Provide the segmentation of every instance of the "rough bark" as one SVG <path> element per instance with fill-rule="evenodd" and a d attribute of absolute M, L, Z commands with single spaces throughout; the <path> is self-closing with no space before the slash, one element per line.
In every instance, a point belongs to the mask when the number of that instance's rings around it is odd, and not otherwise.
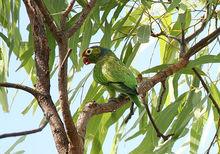
<path fill-rule="evenodd" d="M 78 154 L 83 153 L 82 150 L 83 145 L 80 142 L 76 127 L 75 126 L 72 119 L 71 112 L 69 106 L 68 98 L 67 83 L 67 62 L 65 59 L 68 50 L 67 47 L 67 41 L 68 41 L 64 36 L 61 40 L 63 41 L 58 42 L 59 50 L 59 67 L 58 80 L 59 94 L 59 98 L 61 109 L 62 114 L 65 125 L 66 130 L 68 138 L 69 138 L 70 145 L 70 149 L 71 153 L 76 153 Z"/>
<path fill-rule="evenodd" d="M 59 153 L 63 154 L 68 152 L 68 141 L 63 124 L 59 116 L 51 98 L 50 93 L 50 77 L 49 66 L 48 61 L 49 63 L 49 58 L 50 50 L 48 45 L 48 41 L 46 37 L 45 31 L 45 27 L 43 23 L 43 18 L 36 4 L 32 0 L 28 1 L 24 0 L 25 5 L 28 13 L 31 24 L 34 41 L 35 49 L 35 55 L 36 69 L 37 79 L 36 88 L 40 93 L 44 93 L 45 95 L 46 96 L 40 95 L 36 97 L 38 101 L 40 106 L 49 122 L 52 132 L 55 141 L 56 147 Z"/>

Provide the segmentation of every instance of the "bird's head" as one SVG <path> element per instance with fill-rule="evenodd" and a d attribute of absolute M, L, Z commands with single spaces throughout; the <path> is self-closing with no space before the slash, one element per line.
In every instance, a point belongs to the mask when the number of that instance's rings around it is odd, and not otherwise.
<path fill-rule="evenodd" d="M 99 60 L 105 55 L 111 50 L 109 50 L 105 48 L 103 48 L 99 46 L 95 46 L 85 49 L 83 53 L 82 52 L 83 63 L 87 65 L 91 63 L 95 63 Z"/>

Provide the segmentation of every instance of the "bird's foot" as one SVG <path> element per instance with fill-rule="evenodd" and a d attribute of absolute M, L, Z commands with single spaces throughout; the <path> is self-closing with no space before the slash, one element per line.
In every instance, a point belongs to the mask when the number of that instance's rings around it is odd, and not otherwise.
<path fill-rule="evenodd" d="M 129 99 L 129 96 L 125 94 L 121 93 L 120 93 L 118 97 L 119 100 L 125 99 Z"/>
<path fill-rule="evenodd" d="M 120 99 L 113 97 L 111 97 L 110 96 L 109 101 L 118 102 L 119 100 Z"/>

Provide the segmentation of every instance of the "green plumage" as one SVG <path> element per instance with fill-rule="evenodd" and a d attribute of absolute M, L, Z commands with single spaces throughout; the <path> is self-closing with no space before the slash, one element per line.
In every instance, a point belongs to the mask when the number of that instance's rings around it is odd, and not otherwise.
<path fill-rule="evenodd" d="M 93 75 L 94 80 L 98 83 L 105 86 L 110 94 L 110 97 L 115 97 L 115 91 L 125 94 L 127 94 L 134 103 L 139 107 L 141 107 L 141 105 L 137 95 L 136 87 L 137 85 L 136 79 L 132 72 L 119 60 L 111 50 L 96 46 L 88 49 L 83 52 L 88 52 L 88 50 L 91 50 L 91 53 L 86 57 L 90 64 L 91 63 L 95 63 L 95 65 Z M 83 57 L 85 57 L 87 53 L 83 53 Z"/>

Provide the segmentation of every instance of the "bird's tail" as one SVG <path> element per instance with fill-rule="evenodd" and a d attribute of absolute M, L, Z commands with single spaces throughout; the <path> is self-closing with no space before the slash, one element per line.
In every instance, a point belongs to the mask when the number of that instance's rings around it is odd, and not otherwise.
<path fill-rule="evenodd" d="M 142 107 L 141 103 L 137 95 L 129 95 L 129 97 L 140 109 Z"/>

